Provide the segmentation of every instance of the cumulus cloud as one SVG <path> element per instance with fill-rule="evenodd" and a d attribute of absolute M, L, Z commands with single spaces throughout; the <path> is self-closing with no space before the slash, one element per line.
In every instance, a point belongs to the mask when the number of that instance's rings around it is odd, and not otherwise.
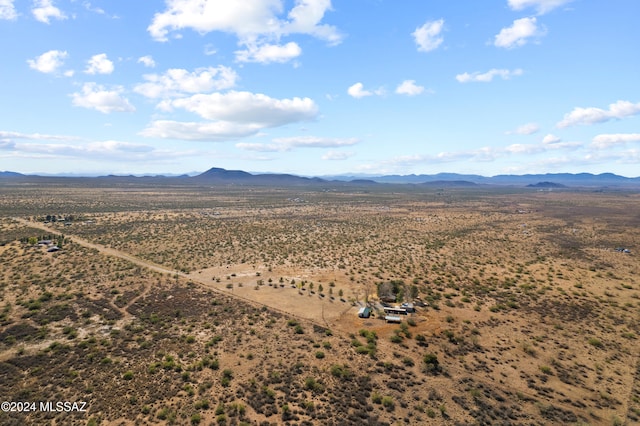
<path fill-rule="evenodd" d="M 564 116 L 563 120 L 555 125 L 559 128 L 564 128 L 576 125 L 589 125 L 632 116 L 640 114 L 640 103 L 634 103 L 620 100 L 615 103 L 610 104 L 608 110 L 594 107 L 583 108 L 578 106 L 572 111 Z"/>
<path fill-rule="evenodd" d="M 282 63 L 287 62 L 299 56 L 302 52 L 302 50 L 298 44 L 294 42 L 289 42 L 284 45 L 270 44 L 254 45 L 250 45 L 244 50 L 236 51 L 236 60 L 239 62 L 254 62 L 266 64 L 273 62 Z"/>
<path fill-rule="evenodd" d="M 373 91 L 365 90 L 363 85 L 361 82 L 357 82 L 348 88 L 347 93 L 351 96 L 355 98 L 360 98 L 374 95 L 384 95 L 384 88 L 379 88 Z"/>
<path fill-rule="evenodd" d="M 101 85 L 94 83 L 85 83 L 82 88 L 81 92 L 72 93 L 72 101 L 73 105 L 89 109 L 93 109 L 106 114 L 113 112 L 133 112 L 135 109 L 126 98 L 122 96 L 124 88 L 117 86 L 110 90 Z"/>
<path fill-rule="evenodd" d="M 114 71 L 114 66 L 112 61 L 108 59 L 106 53 L 98 54 L 93 56 L 88 60 L 87 64 L 87 68 L 85 69 L 85 73 L 94 75 L 97 74 L 110 74 Z"/>
<path fill-rule="evenodd" d="M 561 138 L 552 134 L 548 134 L 543 138 L 542 142 L 544 145 L 555 144 L 561 141 Z"/>
<path fill-rule="evenodd" d="M 476 82 L 491 82 L 494 77 L 499 77 L 503 79 L 503 80 L 507 80 L 514 76 L 519 76 L 523 74 L 523 70 L 521 69 L 510 70 L 506 69 L 492 69 L 484 73 L 476 72 L 470 74 L 466 72 L 465 73 L 456 75 L 456 80 L 461 83 Z"/>
<path fill-rule="evenodd" d="M 174 108 L 181 108 L 196 114 L 208 120 L 217 120 L 244 123 L 253 123 L 266 127 L 273 127 L 288 124 L 293 122 L 311 120 L 317 116 L 318 108 L 314 101 L 308 98 L 275 99 L 263 94 L 240 91 L 232 91 L 225 93 L 197 94 L 190 97 L 176 99 L 170 102 Z"/>
<path fill-rule="evenodd" d="M 535 8 L 539 14 L 544 14 L 552 10 L 567 4 L 573 0 L 508 0 L 509 7 L 513 10 L 518 11 L 531 7 Z"/>
<path fill-rule="evenodd" d="M 314 120 L 318 113 L 318 108 L 314 101 L 309 98 L 276 99 L 265 95 L 246 92 L 231 91 L 226 93 L 197 94 L 192 96 L 175 99 L 167 99 L 162 104 L 165 110 L 179 108 L 196 114 L 208 121 L 202 122 L 155 121 L 140 134 L 144 136 L 209 141 L 217 141 L 235 139 L 256 134 L 266 128 L 276 127 L 302 121 Z"/>
<path fill-rule="evenodd" d="M 511 27 L 503 28 L 495 37 L 494 42 L 494 46 L 509 49 L 522 46 L 526 44 L 529 38 L 542 36 L 545 32 L 538 29 L 536 17 L 526 17 L 514 21 Z"/>
<path fill-rule="evenodd" d="M 404 95 L 413 96 L 418 95 L 424 92 L 424 87 L 422 86 L 416 85 L 415 80 L 405 80 L 396 88 L 395 93 Z"/>
<path fill-rule="evenodd" d="M 164 98 L 196 93 L 227 89 L 234 87 L 238 76 L 235 71 L 230 68 L 223 66 L 213 67 L 199 68 L 191 72 L 184 69 L 170 69 L 162 74 L 149 74 L 142 76 L 146 82 L 139 84 L 134 87 L 134 91 L 148 98 Z"/>
<path fill-rule="evenodd" d="M 146 67 L 150 68 L 154 68 L 156 65 L 155 61 L 154 60 L 151 55 L 147 55 L 139 58 L 137 62 L 140 63 L 141 63 Z"/>
<path fill-rule="evenodd" d="M 339 44 L 342 40 L 344 36 L 333 26 L 325 24 L 320 24 L 327 10 L 332 10 L 331 4 L 331 0 L 296 0 L 296 4 L 288 14 L 288 19 L 282 26 L 281 33 L 286 34 L 308 34 L 320 39 L 326 40 L 331 45 Z"/>
<path fill-rule="evenodd" d="M 38 71 L 44 73 L 54 73 L 64 64 L 64 60 L 68 55 L 67 51 L 51 50 L 35 58 L 27 60 L 30 68 Z"/>
<path fill-rule="evenodd" d="M 305 34 L 325 41 L 330 45 L 340 44 L 344 37 L 336 27 L 322 23 L 325 13 L 331 10 L 331 0 L 295 0 L 293 7 L 287 12 L 284 0 L 246 0 L 242 1 L 208 0 L 165 0 L 166 8 L 163 12 L 156 13 L 147 30 L 156 41 L 167 41 L 170 34 L 175 32 L 175 37 L 180 37 L 179 31 L 190 28 L 202 34 L 217 31 L 234 34 L 238 39 L 238 44 L 244 48 L 235 52 L 237 62 L 253 62 L 265 64 L 287 62 L 301 55 L 301 48 L 296 42 L 280 43 L 281 38 L 294 34 Z"/>
<path fill-rule="evenodd" d="M 511 134 L 526 135 L 528 135 L 533 134 L 539 131 L 539 125 L 535 123 L 528 123 L 518 127 L 518 128 L 512 131 L 510 131 L 504 132 L 509 135 Z M 463 79 L 466 78 L 465 76 Z"/>
<path fill-rule="evenodd" d="M 48 24 L 50 23 L 50 19 L 53 18 L 60 20 L 66 19 L 67 17 L 60 9 L 54 6 L 52 0 L 35 0 L 33 10 L 32 8 L 32 13 L 36 20 Z"/>
<path fill-rule="evenodd" d="M 234 34 L 238 37 L 241 44 L 267 39 L 273 39 L 292 34 L 307 34 L 326 41 L 330 44 L 339 44 L 344 36 L 333 26 L 321 23 L 326 12 L 331 10 L 331 0 L 296 0 L 295 5 L 284 18 L 285 10 L 282 0 L 245 0 L 241 2 L 220 0 L 166 0 L 166 10 L 155 14 L 148 30 L 152 37 L 159 41 L 166 41 L 171 32 L 189 29 L 205 34 L 214 31 L 220 31 Z"/>
<path fill-rule="evenodd" d="M 436 49 L 443 43 L 443 38 L 441 34 L 444 26 L 444 22 L 443 18 L 438 20 L 425 22 L 422 26 L 418 27 L 412 34 L 420 52 L 428 52 Z"/>
<path fill-rule="evenodd" d="M 372 92 L 363 89 L 363 85 L 361 82 L 357 82 L 348 88 L 347 93 L 351 96 L 355 98 L 360 98 L 373 95 L 372 94 Z"/>
<path fill-rule="evenodd" d="M 17 19 L 17 13 L 13 4 L 14 0 L 0 0 L 0 20 L 13 20 Z"/>
<path fill-rule="evenodd" d="M 597 149 L 606 149 L 615 146 L 625 145 L 631 143 L 640 142 L 640 133 L 623 134 L 620 133 L 616 134 L 604 134 L 598 135 L 594 137 L 592 142 L 591 147 Z"/>

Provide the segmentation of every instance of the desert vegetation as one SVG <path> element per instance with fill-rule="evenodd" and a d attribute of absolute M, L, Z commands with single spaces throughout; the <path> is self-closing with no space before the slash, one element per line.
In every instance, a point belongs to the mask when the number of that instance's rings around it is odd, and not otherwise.
<path fill-rule="evenodd" d="M 180 186 L 113 181 L 111 186 L 83 180 L 62 183 L 52 179 L 40 185 L 4 185 L 0 216 L 0 394 L 12 401 L 87 401 L 87 413 L 0 413 L 1 424 L 47 423 L 84 424 L 576 424 L 630 424 L 640 421 L 640 287 L 637 257 L 640 238 L 639 194 L 630 192 L 438 189 L 407 186 L 284 189 Z M 381 301 L 413 302 L 417 309 L 397 324 L 384 322 Z M 357 318 L 356 311 L 367 303 L 374 309 L 372 318 Z M 58 252 L 48 252 L 43 240 L 61 244 Z M 616 252 L 615 247 L 628 247 L 632 253 Z"/>

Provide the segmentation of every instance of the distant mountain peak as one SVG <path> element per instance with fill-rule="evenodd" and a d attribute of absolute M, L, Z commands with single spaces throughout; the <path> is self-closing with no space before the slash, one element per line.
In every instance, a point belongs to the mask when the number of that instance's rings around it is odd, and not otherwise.
<path fill-rule="evenodd" d="M 528 187 L 533 188 L 566 188 L 566 185 L 561 184 L 553 182 L 545 181 L 543 182 L 539 182 L 534 184 L 530 184 L 526 186 Z"/>

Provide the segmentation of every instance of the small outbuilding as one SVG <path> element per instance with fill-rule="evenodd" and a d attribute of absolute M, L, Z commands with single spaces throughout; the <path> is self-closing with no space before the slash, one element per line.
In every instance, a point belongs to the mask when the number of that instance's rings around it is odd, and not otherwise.
<path fill-rule="evenodd" d="M 406 308 L 402 307 L 384 307 L 384 310 L 385 314 L 398 315 L 407 315 L 408 313 Z"/>
<path fill-rule="evenodd" d="M 401 323 L 401 317 L 397 315 L 386 315 L 385 318 L 386 322 L 389 323 Z"/>
<path fill-rule="evenodd" d="M 402 303 L 401 307 L 405 309 L 407 313 L 415 313 L 416 311 L 413 303 L 405 302 L 406 303 Z"/>
<path fill-rule="evenodd" d="M 372 311 L 370 307 L 362 307 L 358 312 L 358 317 L 363 318 L 369 318 L 371 314 Z"/>

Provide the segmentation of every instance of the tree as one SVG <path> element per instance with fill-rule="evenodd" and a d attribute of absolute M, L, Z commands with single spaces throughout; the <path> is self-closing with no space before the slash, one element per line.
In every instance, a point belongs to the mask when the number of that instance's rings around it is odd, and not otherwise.
<path fill-rule="evenodd" d="M 318 292 L 322 294 L 323 290 L 324 289 L 322 285 L 320 284 L 318 287 Z"/>

